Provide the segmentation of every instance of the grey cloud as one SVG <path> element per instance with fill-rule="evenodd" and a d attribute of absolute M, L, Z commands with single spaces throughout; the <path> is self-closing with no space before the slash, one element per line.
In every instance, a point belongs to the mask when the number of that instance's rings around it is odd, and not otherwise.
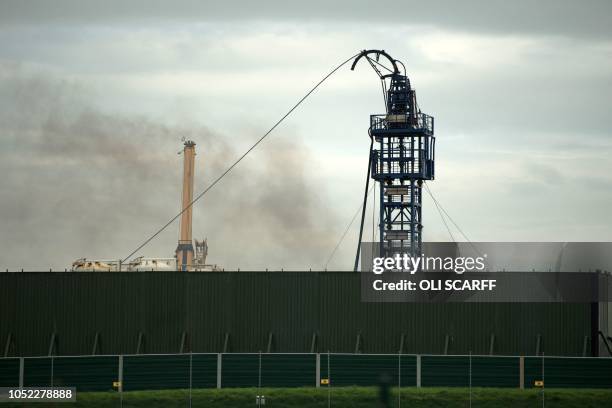
<path fill-rule="evenodd" d="M 197 21 L 252 20 L 326 21 L 331 24 L 345 21 L 384 22 L 395 24 L 417 24 L 441 26 L 465 31 L 556 34 L 575 36 L 589 36 L 608 37 L 612 32 L 612 2 L 600 0 L 583 3 L 568 0 L 522 1 L 507 2 L 502 0 L 459 2 L 449 0 L 424 2 L 420 1 L 410 1 L 382 4 L 365 0 L 351 1 L 278 1 L 254 2 L 250 1 L 226 2 L 189 0 L 180 2 L 158 1 L 154 2 L 141 0 L 127 2 L 121 1 L 85 2 L 73 0 L 43 1 L 29 1 L 5 0 L 0 7 L 0 21 L 4 24 L 119 24 Z"/>

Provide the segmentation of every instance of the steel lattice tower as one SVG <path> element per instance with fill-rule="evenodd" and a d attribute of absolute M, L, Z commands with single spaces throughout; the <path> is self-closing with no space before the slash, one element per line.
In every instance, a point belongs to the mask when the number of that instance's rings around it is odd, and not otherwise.
<path fill-rule="evenodd" d="M 392 256 L 398 253 L 420 256 L 422 247 L 422 181 L 434 179 L 434 155 L 435 151 L 434 118 L 420 111 L 417 104 L 415 92 L 412 88 L 408 77 L 398 69 L 399 61 L 393 59 L 383 51 L 370 50 L 362 52 L 353 64 L 353 69 L 360 57 L 365 57 L 381 78 L 387 113 L 371 115 L 369 132 L 373 147 L 370 153 L 370 175 L 379 185 L 379 235 L 380 243 L 379 252 L 381 256 Z M 378 61 L 380 56 L 386 57 L 391 63 L 390 69 Z M 390 73 L 382 75 L 381 68 L 387 69 Z M 370 57 L 371 53 L 375 55 L 375 60 Z"/>

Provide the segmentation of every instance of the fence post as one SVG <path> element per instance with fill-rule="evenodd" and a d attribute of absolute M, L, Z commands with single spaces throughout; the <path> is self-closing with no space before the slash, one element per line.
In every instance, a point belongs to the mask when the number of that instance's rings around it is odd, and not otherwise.
<path fill-rule="evenodd" d="M 328 391 L 328 408 L 331 408 L 331 383 L 332 379 L 331 374 L 330 353 L 330 352 L 328 349 L 327 356 L 327 369 L 328 385 L 327 383 Z"/>
<path fill-rule="evenodd" d="M 470 349 L 469 354 L 469 407 L 471 408 L 472 406 L 472 353 Z"/>
<path fill-rule="evenodd" d="M 525 388 L 525 376 L 524 372 L 525 368 L 525 357 L 520 355 L 519 360 L 519 386 L 520 390 Z"/>
<path fill-rule="evenodd" d="M 398 352 L 398 408 L 401 408 L 401 349 L 399 354 Z"/>
<path fill-rule="evenodd" d="M 23 388 L 24 384 L 24 357 L 20 357 L 19 377 L 19 388 Z"/>
<path fill-rule="evenodd" d="M 118 378 L 119 384 L 118 389 L 120 397 L 120 407 L 123 407 L 123 386 L 124 388 L 123 379 L 123 355 L 119 355 L 118 362 Z"/>
<path fill-rule="evenodd" d="M 54 381 L 54 357 L 55 356 L 51 355 L 51 381 L 50 386 L 53 387 Z"/>
<path fill-rule="evenodd" d="M 119 355 L 118 358 L 118 380 L 119 384 L 118 388 L 120 393 L 122 393 L 123 389 L 123 355 Z"/>
<path fill-rule="evenodd" d="M 420 355 L 416 355 L 416 384 L 417 388 L 420 388 L 421 386 L 421 355 L 419 354 Z"/>
<path fill-rule="evenodd" d="M 193 384 L 192 360 L 193 354 L 191 350 L 190 351 L 189 370 L 189 407 L 191 408 L 192 406 L 192 382 Z"/>
<path fill-rule="evenodd" d="M 545 407 L 545 360 L 544 351 L 542 354 L 542 407 Z"/>
<path fill-rule="evenodd" d="M 316 384 L 316 388 L 320 388 L 321 371 L 320 362 L 320 354 L 318 353 L 316 353 Z"/>
<path fill-rule="evenodd" d="M 260 391 L 261 385 L 261 379 L 262 361 L 262 352 L 260 349 L 259 353 L 258 372 L 258 392 Z"/>
<path fill-rule="evenodd" d="M 261 393 L 261 381 L 262 361 L 262 352 L 260 349 L 259 354 L 259 356 L 258 361 L 259 359 L 258 366 L 258 379 L 257 400 L 257 406 L 260 406 L 265 404 L 265 398 Z"/>
<path fill-rule="evenodd" d="M 217 356 L 217 389 L 221 389 L 222 385 L 222 353 L 218 353 Z"/>

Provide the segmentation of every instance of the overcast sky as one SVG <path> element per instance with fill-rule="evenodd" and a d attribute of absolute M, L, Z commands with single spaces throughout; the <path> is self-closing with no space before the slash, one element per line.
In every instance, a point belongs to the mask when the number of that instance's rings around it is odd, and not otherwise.
<path fill-rule="evenodd" d="M 379 3 L 317 0 L 305 2 L 159 2 L 2 1 L 0 9 L 0 268 L 62 269 L 78 258 L 122 259 L 179 210 L 182 137 L 197 141 L 196 192 L 201 191 L 331 68 L 363 48 L 380 48 L 404 62 L 422 110 L 436 117 L 436 180 L 429 185 L 443 206 L 472 241 L 612 241 L 612 114 L 612 4 L 608 1 L 576 2 L 556 1 L 525 2 L 483 1 L 455 6 L 456 2 L 405 2 L 390 9 Z M 385 111 L 377 78 L 366 63 L 353 73 L 347 67 L 336 74 L 194 208 L 194 237 L 209 237 L 209 261 L 232 269 L 321 269 L 362 199 L 369 141 L 367 134 L 369 114 Z M 179 224 L 172 225 L 138 255 L 170 258 L 176 246 Z M 424 238 L 430 242 L 450 239 L 430 198 L 425 195 Z M 356 222 L 328 267 L 350 270 L 358 233 Z M 371 236 L 372 212 L 369 208 L 365 236 Z"/>

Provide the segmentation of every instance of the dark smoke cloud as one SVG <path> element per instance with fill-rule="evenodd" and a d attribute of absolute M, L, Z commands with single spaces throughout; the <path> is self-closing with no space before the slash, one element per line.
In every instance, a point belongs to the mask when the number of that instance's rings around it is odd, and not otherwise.
<path fill-rule="evenodd" d="M 34 269 L 65 268 L 78 257 L 117 259 L 124 257 L 179 210 L 182 157 L 176 154 L 181 148 L 181 138 L 193 139 L 197 142 L 196 194 L 224 169 L 241 153 L 231 145 L 232 139 L 253 140 L 258 136 L 255 130 L 248 135 L 222 135 L 200 126 L 170 126 L 149 118 L 106 113 L 94 107 L 87 90 L 76 83 L 42 75 L 25 74 L 18 68 L 4 65 L 0 70 L 0 179 L 2 232 L 0 236 L 0 267 Z M 303 269 L 320 267 L 333 247 L 342 223 L 326 204 L 327 200 L 308 177 L 309 153 L 296 138 L 279 131 L 256 150 L 194 207 L 194 237 L 209 238 L 209 260 L 227 268 L 256 269 Z M 148 256 L 173 256 L 179 226 L 175 223 L 138 254 Z"/>

